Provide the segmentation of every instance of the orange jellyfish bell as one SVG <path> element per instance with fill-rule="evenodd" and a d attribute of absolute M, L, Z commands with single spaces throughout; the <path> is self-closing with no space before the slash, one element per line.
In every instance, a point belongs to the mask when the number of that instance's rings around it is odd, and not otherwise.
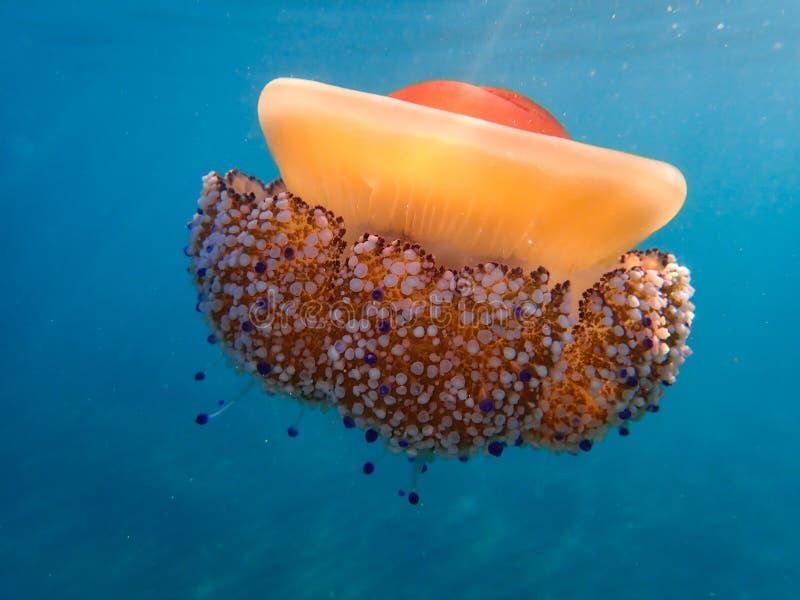
<path fill-rule="evenodd" d="M 259 100 L 259 119 L 271 153 L 289 190 L 304 198 L 312 198 L 342 217 L 347 224 L 346 240 L 352 244 L 363 232 L 373 232 L 419 242 L 447 267 L 495 261 L 532 270 L 544 265 L 557 281 L 571 280 L 585 286 L 611 267 L 619 256 L 671 220 L 683 203 L 687 187 L 680 172 L 668 164 L 559 137 L 533 132 L 402 100 L 298 79 L 276 79 L 265 86 Z M 496 100 L 484 107 L 508 101 L 478 88 L 481 93 Z"/>
<path fill-rule="evenodd" d="M 481 452 L 499 457 L 507 446 L 545 447 L 556 451 L 587 451 L 612 428 L 627 436 L 630 422 L 657 411 L 665 386 L 671 385 L 690 350 L 686 343 L 694 313 L 689 270 L 660 250 L 630 250 L 670 220 L 682 206 L 687 189 L 681 172 L 666 163 L 573 141 L 551 115 L 531 101 L 508 90 L 437 81 L 407 87 L 388 97 L 297 79 L 277 79 L 265 85 L 258 102 L 259 121 L 281 177 L 268 185 L 236 170 L 207 174 L 191 226 L 190 269 L 200 293 L 198 306 L 227 356 L 268 390 L 338 411 L 346 425 L 365 429 L 367 442 L 381 439 L 390 450 L 414 455 L 464 458 Z"/>
<path fill-rule="evenodd" d="M 520 94 L 507 89 L 474 85 L 457 81 L 437 80 L 410 85 L 388 95 L 391 97 L 434 108 L 478 118 L 495 123 L 533 132 L 569 139 L 569 135 L 556 118 L 541 106 Z"/>

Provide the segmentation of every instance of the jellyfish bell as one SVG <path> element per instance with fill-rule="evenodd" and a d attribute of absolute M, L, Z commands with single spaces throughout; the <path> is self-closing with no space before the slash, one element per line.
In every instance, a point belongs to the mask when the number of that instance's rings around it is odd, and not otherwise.
<path fill-rule="evenodd" d="M 190 271 L 200 292 L 199 306 L 223 352 L 265 389 L 340 412 L 345 427 L 359 427 L 392 450 L 422 457 L 442 456 L 463 459 L 478 453 L 499 457 L 506 447 L 529 446 L 584 453 L 612 427 L 627 435 L 630 423 L 657 409 L 665 387 L 672 384 L 690 350 L 686 344 L 694 313 L 689 271 L 667 252 L 629 250 L 675 216 L 687 192 L 681 172 L 665 163 L 573 141 L 552 116 L 532 102 L 507 90 L 453 86 L 431 81 L 385 97 L 303 80 L 277 79 L 266 85 L 258 101 L 259 120 L 282 178 L 268 185 L 238 171 L 207 174 L 190 231 Z"/>
<path fill-rule="evenodd" d="M 450 84 L 437 96 L 441 82 L 425 95 L 408 88 L 393 98 L 297 79 L 276 79 L 265 86 L 258 101 L 258 115 L 267 144 L 288 189 L 302 198 L 312 198 L 342 217 L 347 225 L 347 243 L 352 243 L 365 231 L 422 243 L 442 264 L 451 267 L 493 261 L 532 270 L 544 265 L 556 281 L 580 280 L 580 288 L 611 267 L 618 257 L 667 223 L 680 209 L 687 193 L 684 178 L 676 168 L 665 163 L 509 125 L 512 118 L 501 124 L 477 117 L 494 101 L 518 109 L 518 105 L 479 87 L 483 101 L 463 102 Z M 419 103 L 421 98 L 446 110 Z"/>

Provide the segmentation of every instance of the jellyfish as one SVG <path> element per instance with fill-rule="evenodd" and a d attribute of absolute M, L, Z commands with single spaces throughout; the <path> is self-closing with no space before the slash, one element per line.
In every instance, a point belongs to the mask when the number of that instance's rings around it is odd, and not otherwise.
<path fill-rule="evenodd" d="M 575 141 L 549 112 L 515 92 L 454 82 L 426 82 L 383 96 L 300 79 L 276 79 L 264 87 L 257 106 L 260 124 L 281 178 L 267 184 L 237 170 L 205 175 L 196 213 L 190 223 L 190 272 L 199 292 L 198 307 L 225 354 L 267 392 L 284 394 L 304 404 L 337 411 L 346 426 L 364 429 L 368 443 L 380 440 L 390 450 L 423 460 L 439 457 L 465 459 L 477 454 L 500 456 L 507 447 L 523 446 L 575 453 L 588 451 L 612 429 L 628 436 L 630 424 L 659 409 L 665 388 L 672 385 L 690 350 L 687 344 L 694 310 L 689 270 L 667 251 L 632 249 L 676 216 L 686 197 L 686 184 L 679 170 L 665 163 Z"/>

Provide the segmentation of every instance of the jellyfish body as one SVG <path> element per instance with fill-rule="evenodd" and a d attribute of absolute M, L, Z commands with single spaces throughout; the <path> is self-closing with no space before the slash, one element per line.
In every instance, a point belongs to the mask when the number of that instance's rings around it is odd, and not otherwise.
<path fill-rule="evenodd" d="M 670 255 L 656 250 L 608 254 L 662 225 L 682 204 L 686 186 L 676 170 L 668 165 L 576 143 L 392 98 L 354 96 L 321 84 L 280 80 L 267 85 L 259 103 L 262 125 L 283 179 L 267 185 L 238 171 L 207 175 L 191 229 L 191 271 L 200 290 L 199 307 L 227 355 L 269 390 L 338 411 L 349 422 L 376 434 L 392 451 L 463 458 L 482 451 L 499 456 L 506 445 L 526 445 L 569 451 L 587 450 L 612 427 L 623 426 L 657 408 L 665 386 L 671 385 L 689 350 L 686 344 L 693 316 L 689 272 Z M 601 266 L 604 274 L 579 287 L 563 275 L 589 273 Z M 559 210 L 591 207 L 595 228 L 582 216 L 560 217 Z M 537 244 L 526 253 L 518 238 L 536 233 Z M 472 167 L 459 184 L 451 169 Z M 553 276 L 542 257 L 553 257 L 558 278 Z M 632 180 L 626 187 L 621 174 L 604 172 L 612 166 Z M 588 242 L 610 235 L 599 250 Z"/>

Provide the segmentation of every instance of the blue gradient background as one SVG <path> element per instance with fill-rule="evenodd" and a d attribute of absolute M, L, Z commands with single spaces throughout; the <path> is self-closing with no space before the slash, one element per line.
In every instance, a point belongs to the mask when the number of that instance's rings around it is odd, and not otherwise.
<path fill-rule="evenodd" d="M 332 2 L 294 3 L 126 2 L 1 3 L 0 167 L 3 215 L 0 374 L 3 418 L 0 422 L 0 597 L 12 599 L 245 598 L 796 598 L 800 550 L 797 368 L 798 226 L 800 222 L 800 84 L 800 4 L 793 2 L 658 1 L 626 2 Z M 260 88 L 270 79 L 288 74 L 381 93 L 429 78 L 451 78 L 514 88 L 553 110 L 577 139 L 668 160 L 682 168 L 691 189 L 683 212 L 648 243 L 674 251 L 693 270 L 698 315 L 690 342 L 695 352 L 657 414 L 634 426 L 629 439 L 614 436 L 580 457 L 516 451 L 467 463 L 436 462 L 419 483 L 423 502 L 414 508 L 395 494 L 410 478 L 409 466 L 400 457 L 379 458 L 374 476 L 362 476 L 360 464 L 381 454 L 356 431 L 342 429 L 333 414 L 305 411 L 297 440 L 284 433 L 299 414 L 295 403 L 254 393 L 205 429 L 193 424 L 194 415 L 236 395 L 244 384 L 206 339 L 181 250 L 203 173 L 237 167 L 267 180 L 277 176 L 258 127 L 255 108 Z M 191 378 L 200 367 L 209 375 L 201 384 Z"/>

